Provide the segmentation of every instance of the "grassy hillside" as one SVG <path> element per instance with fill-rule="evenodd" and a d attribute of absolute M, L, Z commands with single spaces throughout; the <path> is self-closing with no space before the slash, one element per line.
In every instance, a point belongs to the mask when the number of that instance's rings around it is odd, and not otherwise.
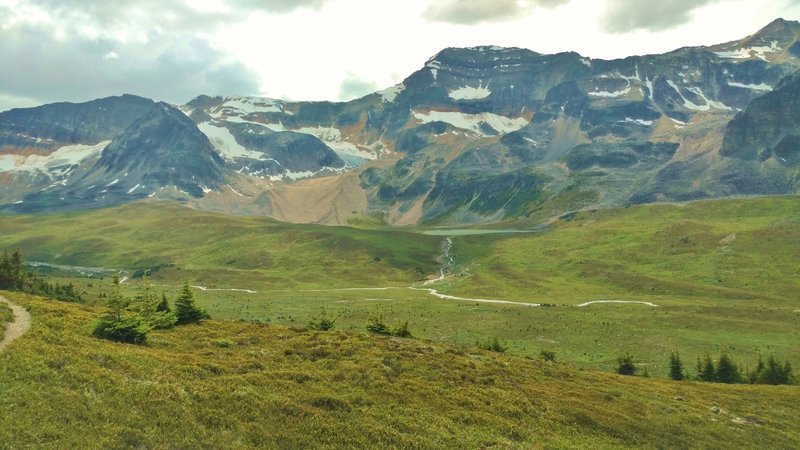
<path fill-rule="evenodd" d="M 321 333 L 280 326 L 214 321 L 151 334 L 150 345 L 141 348 L 89 338 L 90 324 L 98 309 L 3 293 L 31 311 L 33 329 L 0 356 L 0 410 L 13 413 L 0 415 L 0 447 L 5 448 L 308 448 L 735 448 L 798 448 L 800 440 L 795 421 L 800 392 L 797 387 L 731 386 L 624 377 L 569 366 L 415 340 L 378 337 L 343 331 Z"/>
<path fill-rule="evenodd" d="M 522 299 L 557 304 L 557 308 L 513 322 L 504 328 L 512 330 L 531 329 L 535 335 L 551 341 L 555 349 L 568 352 L 571 360 L 612 364 L 616 355 L 628 351 L 663 373 L 663 363 L 673 349 L 679 349 L 691 361 L 707 352 L 715 355 L 727 350 L 743 363 L 753 365 L 759 354 L 774 353 L 794 361 L 800 361 L 800 301 L 797 296 L 800 291 L 800 197 L 778 197 L 699 202 L 682 205 L 650 205 L 624 209 L 580 212 L 555 222 L 546 233 L 454 237 L 453 253 L 458 265 L 455 276 L 440 289 L 448 294 Z M 659 305 L 655 308 L 639 304 L 594 304 L 579 308 L 574 305 L 597 300 L 645 301 Z M 525 333 L 509 331 L 502 334 L 507 339 L 525 341 Z"/>
<path fill-rule="evenodd" d="M 342 286 L 384 284 L 407 284 L 436 270 L 439 239 L 404 232 L 286 224 L 263 218 L 230 216 L 193 210 L 173 203 L 135 203 L 113 208 L 62 214 L 26 216 L 0 216 L 0 246 L 19 246 L 29 260 L 61 264 L 124 269 L 133 272 L 138 269 L 161 269 L 153 276 L 164 279 L 186 279 L 211 285 L 247 285 L 253 287 Z"/>
<path fill-rule="evenodd" d="M 697 358 L 727 352 L 739 363 L 752 368 L 760 355 L 772 355 L 800 366 L 800 304 L 796 293 L 800 291 L 800 198 L 790 197 L 697 202 L 684 205 L 653 205 L 614 210 L 576 213 L 554 223 L 544 232 L 462 236 L 456 231 L 437 230 L 453 236 L 454 275 L 432 287 L 460 297 L 511 300 L 556 305 L 540 308 L 439 299 L 426 292 L 408 289 L 414 281 L 436 271 L 435 257 L 442 251 L 443 236 L 428 236 L 395 229 L 366 230 L 283 224 L 259 218 L 222 216 L 158 202 L 64 215 L 0 217 L 0 245 L 20 244 L 30 260 L 133 269 L 170 264 L 152 276 L 158 290 L 174 293 L 184 280 L 212 288 L 250 289 L 257 292 L 225 291 L 198 291 L 198 300 L 215 318 L 300 326 L 323 313 L 336 318 L 339 329 L 362 330 L 369 316 L 383 313 L 391 324 L 407 319 L 414 335 L 437 342 L 473 347 L 477 340 L 496 337 L 508 344 L 510 354 L 536 357 L 542 349 L 556 352 L 558 359 L 586 368 L 613 370 L 619 356 L 629 351 L 654 377 L 665 377 L 670 353 L 677 349 L 691 370 Z M 110 290 L 110 281 L 80 280 L 90 303 L 97 302 L 97 293 Z M 575 305 L 598 300 L 644 301 L 659 305 L 607 304 Z M 532 224 L 519 222 L 507 225 L 516 229 L 531 228 Z M 132 294 L 136 280 L 125 283 Z"/>

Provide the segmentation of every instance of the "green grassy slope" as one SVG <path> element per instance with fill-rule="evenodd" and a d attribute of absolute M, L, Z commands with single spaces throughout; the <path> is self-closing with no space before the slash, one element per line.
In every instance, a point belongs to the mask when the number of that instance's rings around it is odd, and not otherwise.
<path fill-rule="evenodd" d="M 556 307 L 534 308 L 436 299 L 427 293 L 408 289 L 412 282 L 436 271 L 435 257 L 441 250 L 444 236 L 427 236 L 393 229 L 367 230 L 283 224 L 265 219 L 223 216 L 155 202 L 73 214 L 0 217 L 0 246 L 21 242 L 23 252 L 32 260 L 132 269 L 174 263 L 153 276 L 158 289 L 173 294 L 184 280 L 207 287 L 252 289 L 258 293 L 208 291 L 198 293 L 199 302 L 217 319 L 239 319 L 300 326 L 325 311 L 341 329 L 363 330 L 368 316 L 383 312 L 391 323 L 407 319 L 415 335 L 434 341 L 472 347 L 478 341 L 494 335 L 507 343 L 513 354 L 535 356 L 542 350 L 555 351 L 559 359 L 587 368 L 613 369 L 619 356 L 628 351 L 656 377 L 666 377 L 669 353 L 678 349 L 689 367 L 707 352 L 715 357 L 724 350 L 740 363 L 752 367 L 760 356 L 772 354 L 800 365 L 800 305 L 797 294 L 800 290 L 800 200 L 796 197 L 697 202 L 684 205 L 655 205 L 582 213 L 555 223 L 544 233 L 455 236 L 452 250 L 457 264 L 454 276 L 434 287 L 445 293 L 467 297 L 550 303 Z M 89 303 L 97 302 L 97 293 L 110 290 L 110 282 L 83 281 Z M 601 299 L 653 302 L 657 308 L 634 304 L 596 304 L 580 308 L 573 305 Z M 390 287 L 385 290 L 331 290 L 338 288 Z M 520 230 L 531 224 L 514 223 L 509 226 Z M 136 281 L 126 283 L 132 295 Z"/>
<path fill-rule="evenodd" d="M 89 338 L 91 321 L 98 309 L 3 293 L 32 312 L 33 328 L 0 356 L 0 410 L 8 412 L 0 415 L 0 448 L 392 448 L 798 448 L 800 440 L 795 421 L 800 392 L 797 387 L 731 386 L 632 378 L 476 350 L 467 350 L 425 341 L 377 337 L 342 331 L 319 333 L 277 326 L 215 321 L 152 334 L 147 348 L 116 344 Z"/>
<path fill-rule="evenodd" d="M 800 296 L 800 198 L 794 197 L 695 202 L 684 205 L 651 205 L 625 209 L 577 213 L 574 217 L 554 223 L 550 231 L 537 234 L 454 237 L 453 253 L 459 266 L 457 273 L 441 290 L 450 294 L 531 300 L 557 304 L 557 308 L 513 322 L 503 337 L 524 342 L 523 328 L 553 342 L 554 349 L 568 352 L 570 359 L 609 366 L 620 352 L 630 351 L 660 371 L 671 350 L 680 349 L 691 361 L 708 351 L 714 355 L 724 350 L 735 354 L 743 363 L 754 364 L 759 354 L 775 353 L 796 362 L 800 359 Z M 577 309 L 574 304 L 603 299 L 653 302 L 658 308 L 632 304 L 596 304 Z"/>
<path fill-rule="evenodd" d="M 194 210 L 170 203 L 138 203 L 113 208 L 62 214 L 26 216 L 0 216 L 0 247 L 18 245 L 29 260 L 61 264 L 133 270 L 166 266 L 154 276 L 166 279 L 187 279 L 212 285 L 216 284 L 282 287 L 311 286 L 343 286 L 385 284 L 406 284 L 436 270 L 439 239 L 404 232 L 286 224 L 263 218 L 229 216 Z"/>
<path fill-rule="evenodd" d="M 0 339 L 4 334 L 6 327 L 6 323 L 14 321 L 13 311 L 4 303 L 0 303 Z"/>

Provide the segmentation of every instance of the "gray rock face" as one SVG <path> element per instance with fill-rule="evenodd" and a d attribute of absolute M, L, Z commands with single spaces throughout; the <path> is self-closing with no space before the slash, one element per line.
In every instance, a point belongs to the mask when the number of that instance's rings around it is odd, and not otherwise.
<path fill-rule="evenodd" d="M 123 133 L 115 138 L 103 151 L 99 160 L 86 177 L 90 178 L 101 172 L 105 178 L 115 177 L 130 178 L 134 181 L 119 180 L 120 189 L 130 189 L 137 184 L 144 188 L 160 187 L 173 185 L 195 197 L 202 197 L 203 187 L 214 189 L 223 182 L 222 160 L 205 135 L 198 130 L 193 121 L 177 109 L 165 103 L 156 103 L 148 114 L 141 118 Z"/>
<path fill-rule="evenodd" d="M 78 104 L 68 103 L 58 103 L 32 108 L 14 109 L 0 113 L 0 150 L 11 148 L 30 148 L 50 150 L 69 144 L 92 144 L 111 139 L 124 131 L 135 121 L 147 113 L 155 102 L 151 100 L 127 94 L 119 97 L 111 97 Z"/>
<path fill-rule="evenodd" d="M 772 158 L 783 164 L 797 165 L 798 139 L 800 132 L 800 71 L 783 80 L 775 90 L 766 94 L 750 103 L 745 110 L 737 114 L 731 122 L 726 126 L 725 135 L 720 153 L 722 156 L 750 161 L 765 161 Z"/>
<path fill-rule="evenodd" d="M 206 190 L 216 188 L 224 182 L 223 162 L 205 135 L 198 130 L 193 121 L 174 107 L 164 103 L 154 103 L 146 114 L 137 120 L 103 149 L 100 156 L 92 166 L 78 173 L 63 184 L 27 195 L 21 203 L 8 206 L 7 210 L 27 212 L 106 206 L 145 197 L 163 188 L 170 188 L 191 197 L 201 197 Z"/>
<path fill-rule="evenodd" d="M 339 130 L 332 125 L 326 130 L 320 127 L 320 123 L 338 123 L 334 119 L 341 110 L 341 105 L 327 103 L 288 105 L 297 108 L 297 113 L 287 110 L 287 103 L 278 100 L 241 97 L 216 97 L 200 96 L 187 104 L 183 109 L 191 111 L 190 116 L 206 134 L 226 161 L 228 168 L 240 173 L 261 177 L 282 178 L 293 178 L 345 169 L 345 164 L 342 158 L 316 135 L 308 134 L 314 133 L 333 141 L 341 138 Z M 302 132 L 286 131 L 293 128 Z"/>

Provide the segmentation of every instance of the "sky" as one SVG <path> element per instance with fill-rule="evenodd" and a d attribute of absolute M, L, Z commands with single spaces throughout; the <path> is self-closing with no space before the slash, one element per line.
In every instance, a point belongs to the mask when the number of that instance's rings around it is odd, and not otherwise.
<path fill-rule="evenodd" d="M 66 0 L 0 0 L 0 111 L 60 101 L 80 102 L 127 92 L 180 105 L 201 94 L 262 96 L 290 100 L 349 100 L 401 82 L 443 48 L 494 45 L 526 48 L 542 53 L 576 51 L 587 57 L 610 59 L 639 54 L 660 53 L 691 45 L 709 45 L 737 40 L 757 31 L 776 18 L 800 21 L 800 0 L 128 0 L 124 1 Z"/>

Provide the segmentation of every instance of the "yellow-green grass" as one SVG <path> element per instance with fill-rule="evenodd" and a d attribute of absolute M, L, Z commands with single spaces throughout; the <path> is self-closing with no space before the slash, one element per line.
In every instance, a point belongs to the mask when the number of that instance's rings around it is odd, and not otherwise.
<path fill-rule="evenodd" d="M 625 377 L 546 362 L 423 341 L 382 337 L 343 331 L 322 333 L 271 325 L 213 321 L 151 333 L 149 346 L 139 347 L 97 340 L 89 336 L 96 308 L 3 293 L 31 311 L 33 328 L 0 356 L 0 448 L 575 448 L 798 448 L 800 435 L 796 425 L 800 389 L 792 386 L 732 386 Z"/>
<path fill-rule="evenodd" d="M 352 228 L 286 224 L 263 218 L 231 216 L 194 210 L 173 203 L 146 202 L 105 209 L 68 213 L 26 216 L 0 215 L 0 246 L 19 246 L 29 260 L 60 264 L 133 270 L 160 267 L 153 278 L 186 279 L 211 285 L 247 285 L 260 287 L 333 286 L 371 285 L 380 283 L 407 284 L 436 270 L 439 238 L 392 230 L 357 230 Z"/>
<path fill-rule="evenodd" d="M 0 340 L 4 334 L 6 327 L 7 323 L 13 322 L 14 319 L 13 312 L 5 303 L 0 302 Z"/>
<path fill-rule="evenodd" d="M 435 287 L 443 292 L 470 298 L 490 298 L 555 304 L 555 307 L 535 308 L 442 300 L 407 287 L 423 275 L 409 267 L 421 267 L 427 275 L 435 272 L 434 256 L 441 251 L 443 237 L 417 235 L 400 230 L 360 230 L 281 224 L 263 219 L 222 216 L 164 204 L 142 204 L 91 212 L 29 217 L 0 217 L 0 243 L 11 245 L 19 241 L 34 260 L 61 253 L 59 260 L 81 265 L 125 267 L 129 253 L 146 251 L 154 261 L 176 264 L 151 278 L 158 288 L 172 295 L 185 279 L 201 286 L 258 290 L 255 294 L 239 292 L 198 292 L 199 302 L 217 318 L 302 326 L 325 311 L 340 329 L 363 330 L 369 316 L 383 312 L 391 323 L 408 319 L 412 333 L 423 338 L 467 347 L 493 335 L 508 343 L 510 353 L 536 357 L 542 349 L 555 351 L 558 359 L 585 367 L 612 371 L 619 356 L 628 352 L 654 376 L 665 377 L 670 353 L 677 349 L 690 369 L 698 357 L 728 352 L 737 362 L 752 368 L 759 356 L 772 354 L 800 366 L 800 303 L 797 296 L 800 291 L 800 200 L 794 196 L 633 207 L 625 209 L 579 213 L 569 220 L 557 221 L 545 233 L 454 236 L 455 275 Z M 247 255 L 264 254 L 266 261 L 282 259 L 283 263 L 230 269 L 218 256 L 219 252 Z M 87 289 L 89 303 L 98 303 L 98 292 L 110 290 L 110 280 L 75 280 Z M 574 305 L 601 298 L 658 303 L 656 308 L 635 304 L 596 304 L 578 309 Z M 103 243 L 105 253 L 78 252 L 80 240 Z M 309 232 L 329 237 L 329 242 L 295 238 Z M 334 291 L 344 287 L 393 287 L 387 290 Z M 134 294 L 136 280 L 126 283 L 126 292 Z M 508 227 L 521 230 L 528 225 L 514 222 Z M 361 243 L 360 253 L 350 249 Z M 115 223 L 109 231 L 103 223 Z"/>

